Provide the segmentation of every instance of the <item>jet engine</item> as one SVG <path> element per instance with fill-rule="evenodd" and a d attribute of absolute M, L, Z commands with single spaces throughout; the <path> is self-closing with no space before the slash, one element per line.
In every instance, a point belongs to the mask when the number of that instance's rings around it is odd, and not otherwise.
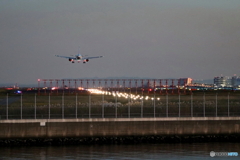
<path fill-rule="evenodd" d="M 89 59 L 86 59 L 82 62 L 85 63 L 89 61 Z"/>

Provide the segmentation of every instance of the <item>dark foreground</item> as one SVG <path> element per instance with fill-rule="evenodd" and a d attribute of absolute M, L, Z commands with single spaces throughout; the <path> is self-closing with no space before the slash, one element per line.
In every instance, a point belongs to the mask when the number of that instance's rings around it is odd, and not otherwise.
<path fill-rule="evenodd" d="M 61 138 L 27 138 L 5 139 L 0 139 L 0 145 L 1 147 L 12 146 L 49 146 L 70 145 L 92 145 L 99 144 L 97 145 L 112 144 L 151 144 L 172 143 L 194 143 L 215 142 L 223 142 L 240 143 L 240 135 L 203 135 L 187 136 L 189 135 L 183 136 L 158 136 L 154 135 L 152 136 L 122 136 L 118 137 L 114 136 L 110 137 L 89 137 L 73 138 L 69 137 Z"/>
<path fill-rule="evenodd" d="M 209 155 L 212 151 L 217 152 L 223 153 L 235 152 L 239 153 L 240 149 L 240 143 L 220 142 L 209 142 L 205 143 L 157 143 L 129 144 L 123 144 L 89 145 L 62 145 L 52 146 L 27 146 L 5 147 L 1 147 L 0 152 L 1 160 L 18 159 L 24 160 L 35 159 L 47 159 L 70 160 L 76 159 L 93 160 L 111 160 L 120 159 L 124 160 L 128 159 L 135 160 L 157 160 L 161 159 L 168 160 L 182 160 L 182 159 L 186 160 L 199 159 L 210 160 L 215 159 Z M 216 159 L 220 158 L 222 160 L 229 159 L 233 160 L 235 159 L 239 159 L 239 155 L 237 156 L 223 156 L 221 157 L 215 156 Z"/>

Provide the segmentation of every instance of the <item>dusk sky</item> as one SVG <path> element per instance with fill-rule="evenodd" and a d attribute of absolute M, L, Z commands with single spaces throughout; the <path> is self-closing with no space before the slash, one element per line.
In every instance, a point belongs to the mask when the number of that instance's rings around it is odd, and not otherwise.
<path fill-rule="evenodd" d="M 229 76 L 240 75 L 240 0 L 46 0 L 0 0 L 0 53 L 1 58 L 0 77 L 0 83 L 37 84 L 37 79 L 89 78 L 128 77 L 151 78 L 173 78 L 190 77 L 194 79 L 211 79 L 215 76 L 225 75 Z M 95 56 L 104 56 L 104 58 L 90 60 L 88 63 L 71 63 L 66 59 L 55 57 L 55 55 L 68 56 L 78 54 L 78 46 L 82 55 Z"/>

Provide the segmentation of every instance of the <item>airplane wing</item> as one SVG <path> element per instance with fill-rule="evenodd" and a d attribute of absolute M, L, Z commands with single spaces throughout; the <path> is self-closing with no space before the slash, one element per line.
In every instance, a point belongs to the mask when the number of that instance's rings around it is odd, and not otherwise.
<path fill-rule="evenodd" d="M 76 60 L 76 58 L 74 57 L 69 57 L 65 56 L 55 55 L 57 57 L 70 59 Z"/>
<path fill-rule="evenodd" d="M 102 58 L 104 56 L 96 56 L 94 57 L 83 57 L 83 60 L 90 59 L 98 58 Z"/>

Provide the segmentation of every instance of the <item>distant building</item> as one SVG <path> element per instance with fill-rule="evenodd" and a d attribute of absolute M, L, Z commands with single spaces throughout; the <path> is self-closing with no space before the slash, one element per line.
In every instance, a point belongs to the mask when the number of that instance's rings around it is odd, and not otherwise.
<path fill-rule="evenodd" d="M 222 77 L 214 77 L 214 85 L 218 87 L 230 87 L 231 83 L 231 79 L 229 77 L 225 76 L 220 76 Z"/>
<path fill-rule="evenodd" d="M 218 87 L 239 87 L 240 83 L 240 77 L 239 77 L 235 75 L 231 78 L 227 76 L 215 77 L 214 78 L 214 85 Z"/>
<path fill-rule="evenodd" d="M 239 87 L 240 85 L 240 77 L 235 75 L 235 76 L 232 77 L 232 86 L 235 87 Z"/>
<path fill-rule="evenodd" d="M 188 85 L 192 84 L 192 79 L 190 78 L 180 78 L 179 81 L 179 85 L 181 86 Z"/>

